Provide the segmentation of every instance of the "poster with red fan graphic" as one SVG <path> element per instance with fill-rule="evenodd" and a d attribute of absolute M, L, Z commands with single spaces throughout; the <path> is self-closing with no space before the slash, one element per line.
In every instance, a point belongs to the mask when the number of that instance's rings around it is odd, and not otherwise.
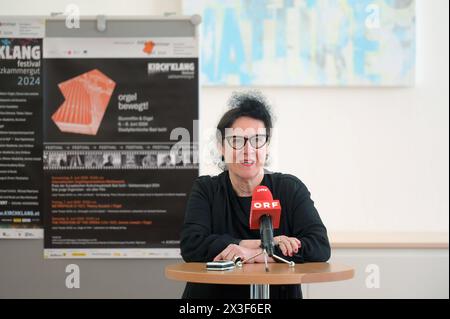
<path fill-rule="evenodd" d="M 92 135 L 96 135 L 115 86 L 115 82 L 110 79 L 98 70 L 94 69 L 76 77 L 63 82 L 58 85 L 61 92 L 65 99 L 63 103 L 51 117 L 54 122 L 62 132 L 66 132 Z"/>
<path fill-rule="evenodd" d="M 43 19 L 4 17 L 0 17 L 0 239 L 34 239 L 43 237 L 42 200 L 42 112 L 43 108 L 42 69 L 42 44 L 45 26 Z"/>
<path fill-rule="evenodd" d="M 198 89 L 198 63 L 196 38 L 59 38 L 47 37 L 44 41 L 44 153 L 44 258 L 155 258 L 179 257 L 179 238 L 187 196 L 198 173 L 197 151 Z"/>

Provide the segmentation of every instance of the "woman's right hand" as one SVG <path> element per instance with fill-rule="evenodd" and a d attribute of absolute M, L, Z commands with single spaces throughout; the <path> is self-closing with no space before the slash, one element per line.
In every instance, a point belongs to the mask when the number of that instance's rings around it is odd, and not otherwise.
<path fill-rule="evenodd" d="M 261 244 L 261 240 L 258 239 L 254 240 L 241 240 L 238 245 L 246 248 L 255 249 L 260 248 Z"/>
<path fill-rule="evenodd" d="M 234 244 L 230 244 L 219 254 L 214 258 L 214 261 L 227 260 L 234 261 L 236 257 L 240 257 L 242 260 L 246 260 L 252 257 L 258 253 L 258 249 L 249 248 Z M 256 259 L 253 259 L 248 262 L 253 263 L 254 263 Z"/>

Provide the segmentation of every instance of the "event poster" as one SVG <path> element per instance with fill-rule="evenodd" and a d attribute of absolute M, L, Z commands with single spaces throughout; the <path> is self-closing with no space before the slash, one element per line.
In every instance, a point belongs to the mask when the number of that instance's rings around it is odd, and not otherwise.
<path fill-rule="evenodd" d="M 42 44 L 45 27 L 43 19 L 19 19 L 0 17 L 0 238 L 19 239 L 24 238 L 29 239 L 42 238 L 43 234 L 42 205 L 42 112 L 43 108 L 42 85 Z"/>
<path fill-rule="evenodd" d="M 174 38 L 59 38 L 46 37 L 44 41 L 44 152 L 43 156 L 44 174 L 44 208 L 45 216 L 44 258 L 142 258 L 179 256 L 179 240 L 186 202 L 194 180 L 198 175 L 198 155 L 197 130 L 199 93 L 197 41 L 195 37 Z"/>

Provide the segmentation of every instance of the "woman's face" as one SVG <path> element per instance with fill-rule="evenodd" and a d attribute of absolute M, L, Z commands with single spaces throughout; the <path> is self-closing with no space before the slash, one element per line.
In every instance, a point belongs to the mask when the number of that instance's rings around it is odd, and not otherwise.
<path fill-rule="evenodd" d="M 233 174 L 243 179 L 250 179 L 254 178 L 263 171 L 269 144 L 265 142 L 267 132 L 263 121 L 247 117 L 239 117 L 233 124 L 231 128 L 225 130 L 225 138 L 222 145 L 222 153 L 229 171 Z M 240 148 L 244 140 L 245 142 L 244 146 Z"/>

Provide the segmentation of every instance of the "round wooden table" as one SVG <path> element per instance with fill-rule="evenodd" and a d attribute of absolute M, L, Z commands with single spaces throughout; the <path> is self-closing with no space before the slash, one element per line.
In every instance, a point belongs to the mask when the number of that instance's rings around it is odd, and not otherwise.
<path fill-rule="evenodd" d="M 269 285 L 295 284 L 308 283 L 327 282 L 347 280 L 353 278 L 354 274 L 354 268 L 345 265 L 330 263 L 312 263 L 296 264 L 293 268 L 286 264 L 278 263 L 269 263 L 269 272 L 266 272 L 264 265 L 260 263 L 248 264 L 244 264 L 241 268 L 237 267 L 231 270 L 219 271 L 214 271 L 206 270 L 206 263 L 180 263 L 169 265 L 165 269 L 165 274 L 167 278 L 174 280 L 197 283 L 220 284 L 232 284 L 241 285 L 246 284 L 250 285 L 250 299 L 269 299 Z"/>

